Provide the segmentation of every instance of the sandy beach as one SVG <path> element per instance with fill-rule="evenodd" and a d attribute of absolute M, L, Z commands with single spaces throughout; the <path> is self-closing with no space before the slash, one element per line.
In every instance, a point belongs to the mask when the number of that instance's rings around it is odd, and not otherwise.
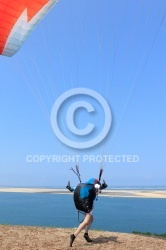
<path fill-rule="evenodd" d="M 3 250 L 66 250 L 70 249 L 75 250 L 103 250 L 107 249 L 122 250 L 159 250 L 166 249 L 166 240 L 163 238 L 152 236 L 143 236 L 131 234 L 99 231 L 90 231 L 90 235 L 93 240 L 93 243 L 87 243 L 83 237 L 83 232 L 77 237 L 73 244 L 72 249 L 69 245 L 69 238 L 70 234 L 74 232 L 74 229 L 64 228 L 66 229 L 58 228 L 46 228 L 36 227 L 14 226 L 10 226 L 0 225 L 0 249 Z"/>
<path fill-rule="evenodd" d="M 103 190 L 100 194 L 100 196 L 117 197 L 144 198 L 166 198 L 166 190 Z M 33 188 L 7 188 L 3 187 L 5 188 L 0 188 L 0 192 L 7 192 L 26 193 L 40 193 L 59 194 L 67 194 L 71 195 L 73 193 L 71 193 L 66 189 L 55 189 Z"/>

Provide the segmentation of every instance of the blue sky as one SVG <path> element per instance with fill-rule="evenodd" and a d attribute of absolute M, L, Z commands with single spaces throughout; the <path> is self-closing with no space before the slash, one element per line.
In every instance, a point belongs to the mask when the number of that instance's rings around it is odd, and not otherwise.
<path fill-rule="evenodd" d="M 0 186 L 64 186 L 69 179 L 76 185 L 77 179 L 69 169 L 75 163 L 63 162 L 26 162 L 27 155 L 80 155 L 79 165 L 83 181 L 99 175 L 100 162 L 83 162 L 82 157 L 86 155 L 139 155 L 139 162 L 112 162 L 103 164 L 104 170 L 103 176 L 110 186 L 153 185 L 166 185 L 164 176 L 166 176 L 165 160 L 166 136 L 165 129 L 166 125 L 165 110 L 166 104 L 165 65 L 166 52 L 165 48 L 166 30 L 166 21 L 165 17 L 166 1 L 134 1 L 120 0 L 116 1 L 108 0 L 101 1 L 75 0 L 60 0 L 39 24 L 18 52 L 11 58 L 1 56 L 0 61 L 1 82 L 0 87 L 0 109 L 1 115 L 0 132 L 1 150 L 0 169 L 1 177 Z M 62 94 L 73 88 L 87 88 L 97 91 L 106 99 L 110 106 L 112 113 L 112 125 L 110 131 L 105 140 L 93 148 L 81 150 L 68 147 L 57 139 L 50 125 L 51 110 L 56 99 Z M 103 125 L 103 115 L 101 111 L 93 118 L 83 110 L 78 113 L 77 126 L 83 129 L 89 120 L 96 123 L 99 130 Z M 60 118 L 65 130 L 64 113 L 62 112 Z"/>

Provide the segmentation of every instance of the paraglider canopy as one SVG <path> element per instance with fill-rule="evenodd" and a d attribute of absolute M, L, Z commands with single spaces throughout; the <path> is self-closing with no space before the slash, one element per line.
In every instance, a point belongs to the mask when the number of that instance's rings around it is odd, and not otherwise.
<path fill-rule="evenodd" d="M 40 20 L 43 18 L 58 0 L 14 0 L 10 1 L 2 0 L 0 2 L 0 55 L 10 56 L 14 55 L 19 49 Z"/>

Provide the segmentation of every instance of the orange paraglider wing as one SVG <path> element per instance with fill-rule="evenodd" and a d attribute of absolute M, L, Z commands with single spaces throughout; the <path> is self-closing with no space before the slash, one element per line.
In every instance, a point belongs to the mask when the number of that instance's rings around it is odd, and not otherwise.
<path fill-rule="evenodd" d="M 14 55 L 19 49 L 40 20 L 43 18 L 58 0 L 0 0 L 0 55 L 10 56 Z"/>

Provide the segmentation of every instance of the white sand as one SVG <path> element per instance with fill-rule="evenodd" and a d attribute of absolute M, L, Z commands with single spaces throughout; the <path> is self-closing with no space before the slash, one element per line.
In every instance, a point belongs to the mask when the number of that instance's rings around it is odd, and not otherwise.
<path fill-rule="evenodd" d="M 166 198 L 166 190 L 160 191 L 162 190 L 113 190 L 109 189 L 111 190 L 103 190 L 100 195 L 100 196 L 117 197 L 123 197 L 140 198 Z M 59 194 L 72 194 L 71 192 L 66 189 L 58 189 L 34 188 L 13 188 L 3 187 L 5 188 L 0 188 L 0 192 L 6 192 L 25 193 L 42 193 Z"/>

